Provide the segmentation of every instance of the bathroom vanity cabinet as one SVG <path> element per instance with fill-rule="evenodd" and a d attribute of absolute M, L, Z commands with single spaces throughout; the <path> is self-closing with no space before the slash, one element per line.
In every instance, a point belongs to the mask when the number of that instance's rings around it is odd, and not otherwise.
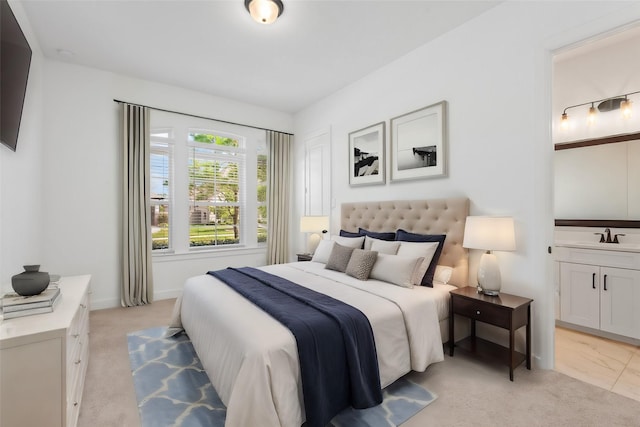
<path fill-rule="evenodd" d="M 635 339 L 640 339 L 640 252 L 612 244 L 592 245 L 598 249 L 556 244 L 556 260 L 559 265 L 560 321 Z"/>

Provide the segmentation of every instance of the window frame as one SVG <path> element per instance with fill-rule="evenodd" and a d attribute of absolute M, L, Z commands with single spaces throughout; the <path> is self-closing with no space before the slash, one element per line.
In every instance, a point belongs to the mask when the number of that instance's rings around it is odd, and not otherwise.
<path fill-rule="evenodd" d="M 174 153 L 175 141 L 173 137 L 173 133 L 171 128 L 156 128 L 152 130 L 150 138 L 150 155 L 159 153 L 167 155 L 169 164 L 168 167 L 168 190 L 167 199 L 162 201 L 150 197 L 150 206 L 156 206 L 167 205 L 168 214 L 167 229 L 167 248 L 152 249 L 152 253 L 165 253 L 172 252 L 172 244 L 173 225 L 172 227 L 174 197 L 173 193 L 174 187 L 174 158 Z M 157 136 L 162 132 L 167 133 L 167 137 Z"/>
<path fill-rule="evenodd" d="M 261 243 L 260 240 L 259 232 L 257 229 L 257 245 L 260 247 L 266 247 L 267 243 L 268 235 L 268 225 L 269 221 L 268 210 L 268 197 L 269 181 L 268 177 L 269 159 L 269 154 L 265 141 L 264 153 L 261 152 L 260 147 L 258 147 L 256 155 L 256 174 L 259 167 L 259 159 L 261 155 L 265 156 L 265 178 L 264 182 L 265 188 L 265 199 L 263 203 L 258 200 L 259 195 L 258 190 L 261 183 L 256 179 L 256 215 L 258 220 L 260 216 L 259 213 L 259 209 L 264 206 L 265 210 L 266 223 L 265 221 L 266 236 L 265 240 Z M 260 222 L 256 221 L 256 227 L 259 228 L 259 223 Z"/>
<path fill-rule="evenodd" d="M 163 142 L 167 139 L 156 135 L 164 131 L 172 136 L 172 163 L 169 200 L 169 247 L 165 249 L 153 249 L 152 256 L 180 256 L 210 253 L 221 251 L 254 250 L 264 250 L 267 242 L 258 242 L 258 154 L 264 154 L 267 158 L 267 168 L 269 154 L 266 131 L 265 130 L 161 111 L 153 110 L 151 114 L 151 128 L 152 140 L 159 139 Z M 192 203 L 189 190 L 191 149 L 194 145 L 203 148 L 238 153 L 244 152 L 243 172 L 239 170 L 239 175 L 244 172 L 244 192 L 239 188 L 238 204 L 232 203 L 240 207 L 239 220 L 239 243 L 196 246 L 190 246 L 190 207 Z M 237 147 L 194 141 L 192 135 L 199 133 L 231 138 L 239 141 Z M 210 205 L 207 201 L 197 204 Z"/>

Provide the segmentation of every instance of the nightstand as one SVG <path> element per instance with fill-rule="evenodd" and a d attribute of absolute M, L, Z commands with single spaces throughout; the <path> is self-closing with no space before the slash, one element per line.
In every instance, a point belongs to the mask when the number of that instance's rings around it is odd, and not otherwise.
<path fill-rule="evenodd" d="M 313 256 L 312 254 L 296 254 L 297 256 L 297 260 L 298 262 L 303 261 L 311 261 L 311 260 Z"/>
<path fill-rule="evenodd" d="M 525 360 L 527 369 L 531 370 L 531 305 L 532 299 L 501 293 L 497 296 L 488 296 L 477 292 L 477 288 L 469 286 L 452 290 L 450 294 L 449 333 L 449 353 L 453 357 L 455 346 L 474 354 L 484 354 L 509 366 L 510 381 L 513 381 L 513 370 Z M 509 330 L 509 348 L 504 347 L 486 340 L 476 337 L 476 320 Z M 454 318 L 456 314 L 471 319 L 471 335 L 458 342 L 454 342 Z M 526 325 L 526 354 L 516 352 L 514 348 L 514 339 L 515 331 Z"/>

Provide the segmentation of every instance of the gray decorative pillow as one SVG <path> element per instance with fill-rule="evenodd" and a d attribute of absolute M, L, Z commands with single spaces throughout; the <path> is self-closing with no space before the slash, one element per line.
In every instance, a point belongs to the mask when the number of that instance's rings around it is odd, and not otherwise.
<path fill-rule="evenodd" d="M 327 262 L 324 268 L 344 272 L 345 272 L 347 266 L 354 248 L 343 246 L 337 243 L 335 243 L 332 248 L 331 253 Z"/>
<path fill-rule="evenodd" d="M 378 253 L 379 252 L 359 249 L 354 249 L 345 272 L 347 274 L 360 280 L 367 280 L 374 265 L 377 259 Z"/>

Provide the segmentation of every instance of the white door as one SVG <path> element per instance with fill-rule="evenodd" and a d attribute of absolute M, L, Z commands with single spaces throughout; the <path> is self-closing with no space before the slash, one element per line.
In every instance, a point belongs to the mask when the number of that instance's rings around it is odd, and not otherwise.
<path fill-rule="evenodd" d="M 600 302 L 600 268 L 596 266 L 561 262 L 560 265 L 560 290 L 561 312 L 561 320 L 570 323 L 596 329 L 600 327 L 599 320 Z"/>
<path fill-rule="evenodd" d="M 330 139 L 329 132 L 325 131 L 311 136 L 305 139 L 305 210 L 304 215 L 313 216 L 330 216 L 330 187 L 331 183 L 330 146 Z"/>
<path fill-rule="evenodd" d="M 600 329 L 605 331 L 640 339 L 640 271 L 615 268 L 601 267 L 601 315 Z"/>

